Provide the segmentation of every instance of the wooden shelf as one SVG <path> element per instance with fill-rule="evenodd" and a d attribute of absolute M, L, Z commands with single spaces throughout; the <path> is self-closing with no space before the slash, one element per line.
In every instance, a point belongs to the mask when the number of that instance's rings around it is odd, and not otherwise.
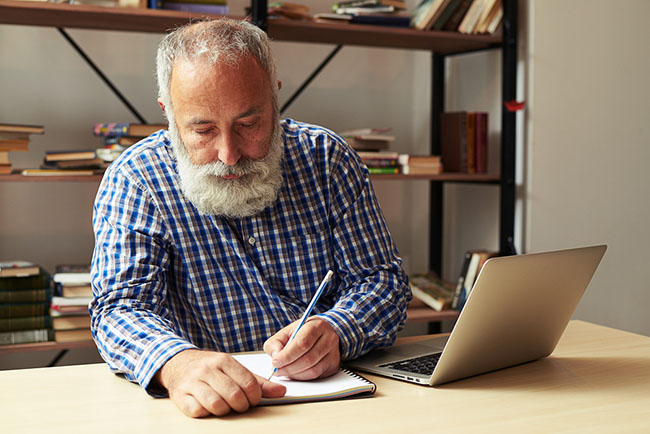
<path fill-rule="evenodd" d="M 374 181 L 379 180 L 426 180 L 433 181 L 456 182 L 491 183 L 498 183 L 501 177 L 497 174 L 479 174 L 457 173 L 450 173 L 452 172 L 435 175 L 415 175 L 393 174 L 372 174 L 370 178 Z"/>
<path fill-rule="evenodd" d="M 439 175 L 414 175 L 392 174 L 379 174 L 371 175 L 372 181 L 393 180 L 402 180 L 409 181 L 422 180 L 446 182 L 490 183 L 497 183 L 501 180 L 498 174 L 476 174 L 454 173 L 444 173 Z M 0 182 L 98 182 L 102 180 L 102 175 L 82 176 L 24 176 L 18 173 L 7 175 L 0 175 Z"/>
<path fill-rule="evenodd" d="M 24 176 L 18 173 L 7 175 L 0 175 L 0 182 L 98 182 L 102 180 L 102 175 L 80 176 Z"/>
<path fill-rule="evenodd" d="M 268 32 L 273 40 L 285 41 L 383 47 L 434 51 L 441 54 L 454 54 L 500 47 L 501 35 L 469 35 L 445 31 L 423 31 L 407 28 L 397 28 L 385 26 L 311 22 L 282 19 L 269 19 Z M 99 7 L 98 6 L 0 0 L 0 24 L 12 24 L 55 27 L 161 33 L 192 20 L 207 15 L 184 12 L 163 10 Z"/>
<path fill-rule="evenodd" d="M 13 353 L 19 353 L 41 351 L 58 351 L 82 348 L 92 348 L 96 346 L 93 340 L 89 340 L 87 341 L 70 342 L 64 343 L 50 342 L 34 343 L 24 344 L 4 345 L 0 346 L 0 354 Z"/>

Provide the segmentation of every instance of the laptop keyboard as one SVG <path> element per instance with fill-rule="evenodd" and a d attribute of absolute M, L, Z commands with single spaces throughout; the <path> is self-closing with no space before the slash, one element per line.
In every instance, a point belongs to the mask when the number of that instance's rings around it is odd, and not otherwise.
<path fill-rule="evenodd" d="M 431 375 L 433 372 L 435 367 L 439 360 L 441 353 L 432 353 L 424 356 L 403 360 L 382 365 L 379 366 L 382 367 L 426 375 Z"/>

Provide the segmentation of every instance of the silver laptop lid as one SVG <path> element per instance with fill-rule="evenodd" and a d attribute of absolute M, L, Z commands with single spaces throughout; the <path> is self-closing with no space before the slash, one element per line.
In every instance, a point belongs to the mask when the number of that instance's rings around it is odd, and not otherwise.
<path fill-rule="evenodd" d="M 606 250 L 606 245 L 550 252 L 494 258 L 486 262 L 448 340 L 442 355 L 430 380 L 431 386 L 545 357 L 552 352 L 566 327 Z"/>

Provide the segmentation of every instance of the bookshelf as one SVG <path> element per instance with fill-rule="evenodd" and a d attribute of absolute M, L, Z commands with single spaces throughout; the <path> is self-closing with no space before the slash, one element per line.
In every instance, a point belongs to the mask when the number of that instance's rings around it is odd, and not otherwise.
<path fill-rule="evenodd" d="M 431 154 L 440 154 L 439 125 L 439 113 L 444 111 L 445 60 L 448 56 L 486 50 L 502 50 L 502 102 L 515 100 L 517 72 L 517 0 L 504 0 L 503 34 L 489 35 L 468 35 L 443 31 L 420 31 L 412 29 L 365 25 L 308 22 L 279 19 L 267 20 L 264 15 L 256 15 L 254 10 L 265 10 L 266 1 L 253 0 L 254 21 L 266 29 L 275 41 L 363 46 L 426 51 L 431 53 Z M 0 0 L 0 24 L 156 33 L 160 33 L 204 15 L 164 10 L 106 8 L 93 6 Z M 430 268 L 439 272 L 442 268 L 442 221 L 443 189 L 444 183 L 473 183 L 493 185 L 500 190 L 499 249 L 501 254 L 514 254 L 515 172 L 515 113 L 510 112 L 501 103 L 501 174 L 476 174 L 444 173 L 440 175 L 372 175 L 373 180 L 430 182 L 430 219 L 429 262 Z M 12 175 L 0 175 L 0 182 L 14 182 L 49 183 L 53 182 L 98 183 L 102 176 L 51 177 Z M 409 321 L 440 321 L 442 317 L 438 315 L 432 319 L 430 312 L 410 313 Z"/>

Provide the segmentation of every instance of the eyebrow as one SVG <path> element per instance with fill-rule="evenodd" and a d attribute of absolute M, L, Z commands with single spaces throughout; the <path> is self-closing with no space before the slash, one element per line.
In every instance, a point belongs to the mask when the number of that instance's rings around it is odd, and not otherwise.
<path fill-rule="evenodd" d="M 235 120 L 241 119 L 250 116 L 260 114 L 264 111 L 259 107 L 253 107 L 236 116 Z M 191 118 L 187 124 L 193 126 L 206 125 L 215 123 L 214 121 L 206 119 L 198 118 Z"/>

